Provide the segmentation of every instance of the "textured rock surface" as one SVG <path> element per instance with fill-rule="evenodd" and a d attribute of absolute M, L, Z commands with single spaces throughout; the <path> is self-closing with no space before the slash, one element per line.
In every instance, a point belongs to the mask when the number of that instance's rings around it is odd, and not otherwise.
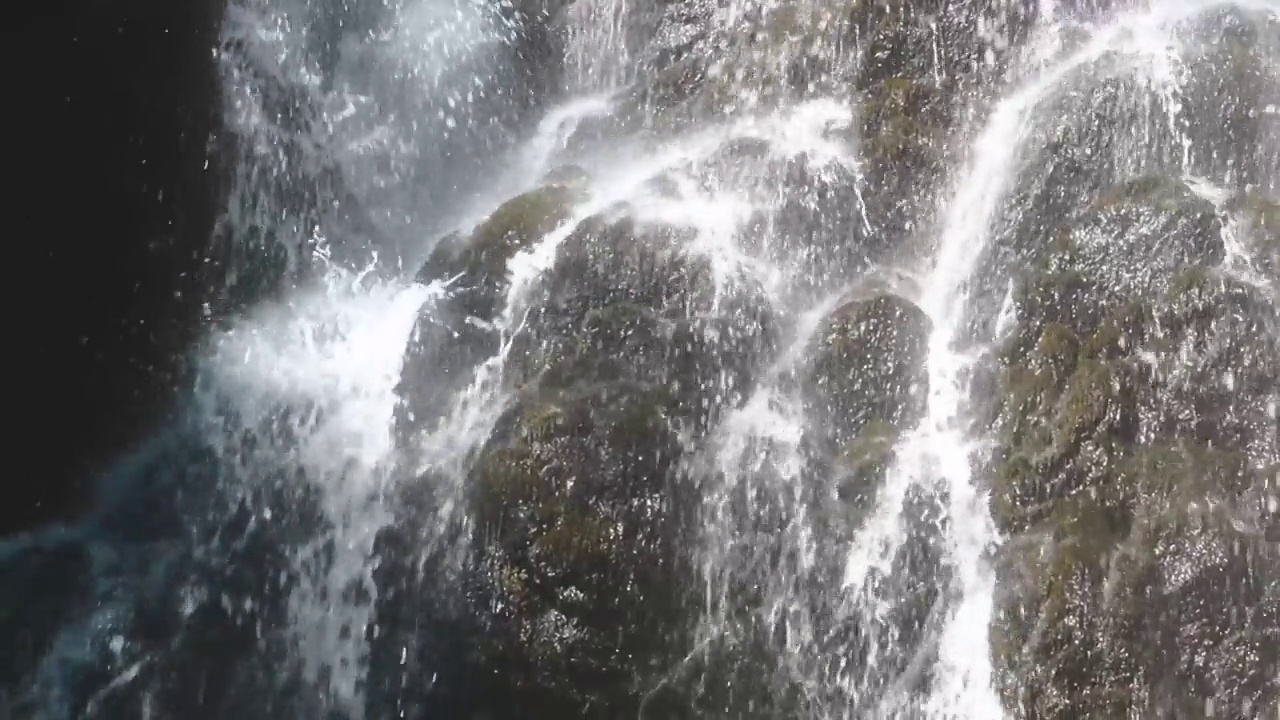
<path fill-rule="evenodd" d="M 1222 256 L 1222 229 L 1211 207 L 1173 184 L 1148 180 L 1121 185 L 1105 195 L 1031 270 L 1015 298 L 1017 325 L 1006 349 L 996 425 L 1002 449 L 994 470 L 993 503 L 996 520 L 1011 539 L 1003 554 L 997 618 L 992 640 L 1009 704 L 1030 717 L 1142 714 L 1201 717 L 1210 702 L 1219 717 L 1251 717 L 1278 702 L 1277 659 L 1269 649 L 1280 635 L 1273 608 L 1278 562 L 1273 505 L 1278 454 L 1274 406 L 1280 360 L 1274 299 L 1215 270 Z"/>

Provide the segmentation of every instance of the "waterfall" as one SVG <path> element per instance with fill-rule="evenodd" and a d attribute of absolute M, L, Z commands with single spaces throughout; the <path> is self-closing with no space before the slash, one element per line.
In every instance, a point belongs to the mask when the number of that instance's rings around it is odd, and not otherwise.
<path fill-rule="evenodd" d="M 90 518 L 0 543 L 0 638 L 17 650 L 0 664 L 0 716 L 22 718 L 210 717 L 368 718 L 822 718 L 1269 717 L 1280 709 L 1279 281 L 1280 13 L 1270 0 L 1162 0 L 1098 3 L 534 0 L 235 0 L 228 5 L 220 53 L 234 173 L 211 248 L 232 271 L 194 355 L 198 371 L 178 421 L 103 476 Z"/>

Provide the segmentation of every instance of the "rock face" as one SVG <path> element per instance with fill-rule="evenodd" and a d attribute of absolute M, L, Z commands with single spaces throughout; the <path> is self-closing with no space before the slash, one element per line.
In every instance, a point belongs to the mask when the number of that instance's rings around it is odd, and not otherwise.
<path fill-rule="evenodd" d="M 465 238 L 455 234 L 441 240 L 418 276 L 419 281 L 447 283 L 452 299 L 447 303 L 429 304 L 419 318 L 405 360 L 399 392 L 402 402 L 398 410 L 398 423 L 403 433 L 415 428 L 429 428 L 449 411 L 449 400 L 469 381 L 478 365 L 498 353 L 501 339 L 493 324 L 504 307 L 509 289 L 508 262 L 516 255 L 571 218 L 575 202 L 581 199 L 581 192 L 566 184 L 551 184 L 507 201 Z"/>
<path fill-rule="evenodd" d="M 554 231 L 567 232 L 550 267 L 529 293 L 522 329 L 512 335 L 503 375 L 517 393 L 467 473 L 464 502 L 474 525 L 462 532 L 470 549 L 461 566 L 467 593 L 450 610 L 459 627 L 472 627 L 468 666 L 491 690 L 475 694 L 476 682 L 441 683 L 421 701 L 507 717 L 513 714 L 619 716 L 635 714 L 648 693 L 687 650 L 687 545 L 693 536 L 689 513 L 697 506 L 679 469 L 688 451 L 725 410 L 742 401 L 763 358 L 773 351 L 773 321 L 760 289 L 743 279 L 718 280 L 708 259 L 689 247 L 689 233 L 676 227 L 641 221 L 625 205 L 579 221 L 568 218 L 579 189 L 554 184 L 506 203 L 467 238 L 447 239 L 426 266 L 428 276 L 456 278 L 453 295 L 432 312 L 477 326 L 492 322 L 507 304 L 509 259 Z M 457 352 L 459 338 L 420 336 L 406 367 L 405 380 L 422 378 L 422 368 L 455 365 L 461 373 L 498 351 L 498 331 L 480 328 L 467 358 L 438 354 Z M 452 661 L 435 645 L 422 648 L 422 666 Z"/>
<path fill-rule="evenodd" d="M 513 693 L 545 698 L 548 713 L 595 707 L 610 716 L 636 711 L 640 688 L 650 687 L 680 655 L 683 544 L 688 542 L 690 499 L 676 472 L 685 450 L 681 436 L 703 434 L 716 414 L 739 400 L 756 365 L 748 355 L 766 350 L 769 328 L 762 317 L 718 308 L 706 261 L 682 249 L 679 231 L 601 217 L 585 220 L 563 245 L 545 281 L 545 296 L 519 363 L 526 388 L 481 455 L 469 481 L 477 520 L 479 559 L 492 583 L 487 589 L 498 635 L 491 662 L 513 665 Z"/>
<path fill-rule="evenodd" d="M 930 323 L 922 311 L 909 301 L 894 295 L 881 295 L 869 299 L 853 300 L 837 309 L 819 336 L 811 355 L 809 377 L 810 412 L 817 426 L 827 432 L 836 446 L 844 446 L 855 442 L 869 425 L 878 423 L 894 428 L 905 429 L 911 427 L 921 414 L 927 390 L 924 362 Z"/>
<path fill-rule="evenodd" d="M 1003 557 L 994 648 L 1009 706 L 1036 718 L 1129 715 L 1253 717 L 1278 703 L 1276 586 L 1266 578 L 1279 577 L 1275 483 L 1279 457 L 1274 406 L 1280 366 L 1275 305 L 1259 289 L 1219 273 L 1223 234 L 1213 209 L 1174 182 L 1143 180 L 1114 188 L 1074 227 L 1066 229 L 1026 275 L 1015 298 L 1017 322 L 1006 348 L 995 426 L 1002 446 L 994 469 L 993 508 L 997 522 L 1011 538 Z"/>

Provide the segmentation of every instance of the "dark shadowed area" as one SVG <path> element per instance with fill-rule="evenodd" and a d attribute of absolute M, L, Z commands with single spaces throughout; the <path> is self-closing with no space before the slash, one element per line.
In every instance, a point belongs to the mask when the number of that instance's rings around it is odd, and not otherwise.
<path fill-rule="evenodd" d="M 39 10 L 23 9 L 5 27 L 6 108 L 8 237 L 10 282 L 6 283 L 10 355 L 20 358 L 10 397 L 11 424 L 20 435 L 8 438 L 16 471 L 9 475 L 0 504 L 0 531 L 5 534 L 77 513 L 87 504 L 86 481 L 110 459 L 164 419 L 183 369 L 182 354 L 196 334 L 202 301 L 203 254 L 216 212 L 219 175 L 205 153 L 219 116 L 215 57 L 221 3 L 213 1 L 132 0 L 108 3 L 83 1 L 39 4 Z"/>

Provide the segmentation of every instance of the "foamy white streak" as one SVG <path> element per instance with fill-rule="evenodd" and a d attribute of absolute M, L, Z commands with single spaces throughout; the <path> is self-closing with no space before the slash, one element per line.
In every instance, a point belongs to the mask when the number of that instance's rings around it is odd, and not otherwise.
<path fill-rule="evenodd" d="M 270 448 L 258 457 L 264 474 L 285 466 L 299 467 L 316 487 L 326 519 L 334 527 L 316 543 L 333 542 L 332 564 L 317 586 L 305 582 L 290 599 L 291 624 L 299 645 L 304 671 L 314 682 L 325 665 L 331 668 L 330 691 L 358 714 L 358 686 L 372 604 L 345 602 L 344 592 L 356 584 L 376 598 L 376 588 L 369 574 L 375 534 L 391 519 L 382 502 L 394 460 L 393 415 L 404 350 L 419 311 L 431 292 L 423 286 L 376 282 L 364 287 L 347 273 L 334 270 L 324 285 L 294 298 L 290 303 L 263 309 L 215 341 L 213 355 L 204 368 L 206 389 L 235 404 L 233 410 L 247 427 L 269 420 L 285 406 L 301 413 L 294 421 L 299 438 L 297 447 Z M 305 563 L 309 552 L 299 552 L 298 561 Z"/>
<path fill-rule="evenodd" d="M 1157 42 L 1178 19 L 1216 4 L 1179 7 L 1183 14 L 1152 13 L 1127 16 L 1099 31 L 1083 48 L 1053 65 L 997 105 L 986 126 L 972 146 L 969 163 L 948 206 L 930 278 L 923 283 L 922 308 L 934 323 L 926 356 L 930 391 L 925 418 L 900 448 L 878 511 L 855 545 L 847 564 L 846 585 L 858 592 L 871 577 L 887 572 L 904 538 L 901 514 L 903 500 L 913 484 L 936 483 L 946 490 L 948 501 L 947 561 L 953 571 L 957 599 L 943 630 L 928 712 L 938 717 L 999 718 L 1004 714 L 992 688 L 987 632 L 992 610 L 993 575 L 986 555 L 998 539 L 984 496 L 972 477 L 974 445 L 960 424 L 969 392 L 967 374 L 971 361 L 956 348 L 970 339 L 963 336 L 968 305 L 967 283 L 990 242 L 993 218 L 1012 181 L 1034 109 L 1075 72 L 1111 52 L 1126 52 L 1150 59 L 1168 57 L 1168 42 Z M 1156 76 L 1167 76 L 1162 61 L 1155 63 Z"/>

